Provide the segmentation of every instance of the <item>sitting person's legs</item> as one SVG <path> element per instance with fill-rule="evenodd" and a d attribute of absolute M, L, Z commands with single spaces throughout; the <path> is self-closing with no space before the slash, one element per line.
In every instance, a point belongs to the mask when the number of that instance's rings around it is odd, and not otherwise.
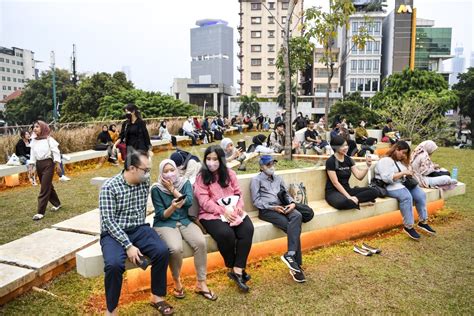
<path fill-rule="evenodd" d="M 356 188 L 352 188 L 347 192 L 351 195 L 356 197 L 359 201 L 359 203 L 372 202 L 376 199 L 378 195 L 378 191 L 375 189 L 367 187 L 354 187 Z"/>
<path fill-rule="evenodd" d="M 419 218 L 419 222 L 423 222 L 422 223 L 426 222 L 428 218 L 428 214 L 426 206 L 426 193 L 418 186 L 416 186 L 416 187 L 410 190 L 409 190 L 413 200 L 416 206 L 416 209 L 418 213 Z"/>
<path fill-rule="evenodd" d="M 182 237 L 179 229 L 171 227 L 156 227 L 154 228 L 162 240 L 166 243 L 169 253 L 169 264 L 172 275 L 175 285 L 175 289 L 180 290 L 182 287 L 180 280 L 180 275 L 182 264 L 183 257 L 182 256 L 183 251 L 182 244 Z"/>
<path fill-rule="evenodd" d="M 326 192 L 325 197 L 325 198 L 329 205 L 339 210 L 343 210 L 352 209 L 358 208 L 358 205 L 353 201 L 344 196 L 343 194 L 338 191 L 334 190 L 329 191 L 331 192 Z"/>
<path fill-rule="evenodd" d="M 387 190 L 387 196 L 392 197 L 397 199 L 399 203 L 399 207 L 402 214 L 403 219 L 403 223 L 406 228 L 412 228 L 414 224 L 413 209 L 413 199 L 411 194 L 409 190 L 405 188 L 395 190 Z"/>
<path fill-rule="evenodd" d="M 223 222 L 220 220 L 199 220 L 205 229 L 217 243 L 218 249 L 222 256 L 224 260 L 225 264 L 227 268 L 232 268 L 235 266 L 236 256 L 236 238 L 235 233 L 228 223 Z"/>
<path fill-rule="evenodd" d="M 426 177 L 424 178 L 425 180 L 431 188 L 438 187 L 436 186 L 441 186 L 455 184 L 458 182 L 450 177 L 451 176 L 445 175 L 441 175 L 443 176 L 431 177 Z"/>

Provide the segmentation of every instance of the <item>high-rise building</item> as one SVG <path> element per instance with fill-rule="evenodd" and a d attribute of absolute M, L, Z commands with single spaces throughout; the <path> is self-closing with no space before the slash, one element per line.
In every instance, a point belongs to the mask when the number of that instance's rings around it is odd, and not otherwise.
<path fill-rule="evenodd" d="M 258 97 L 276 98 L 278 94 L 278 89 L 281 79 L 276 64 L 278 53 L 284 41 L 284 31 L 282 27 L 286 28 L 289 0 L 273 0 L 269 1 L 259 0 L 239 0 L 240 4 L 240 24 L 238 28 L 240 36 L 238 42 L 240 49 L 237 56 L 241 59 L 239 68 L 240 76 L 239 82 L 241 95 L 247 95 L 254 94 Z M 300 0 L 294 10 L 290 28 L 292 37 L 302 35 L 298 25 L 301 21 L 299 18 L 303 11 L 303 0 Z"/>
<path fill-rule="evenodd" d="M 328 83 L 328 70 L 325 64 L 320 62 L 321 58 L 324 56 L 324 48 L 316 48 L 314 52 L 313 76 L 312 80 L 313 84 L 313 89 L 312 94 L 314 97 L 314 114 L 324 114 L 325 110 L 326 99 Z M 337 62 L 333 65 L 334 73 L 331 82 L 329 97 L 329 104 L 330 106 L 338 100 L 342 98 L 341 80 L 339 62 Z M 334 60 L 339 60 L 340 49 L 336 47 L 332 49 L 332 53 L 338 55 Z"/>
<path fill-rule="evenodd" d="M 226 21 L 215 19 L 204 19 L 196 22 L 197 28 L 190 29 L 191 39 L 191 77 L 196 83 L 209 84 L 224 84 L 228 86 L 233 86 L 234 71 L 233 60 L 233 30 Z"/>
<path fill-rule="evenodd" d="M 233 70 L 233 29 L 229 27 L 227 22 L 219 19 L 204 19 L 196 22 L 197 27 L 190 30 L 191 44 L 191 78 L 174 78 L 173 85 L 171 89 L 176 99 L 196 105 L 204 112 L 207 110 L 213 110 L 227 116 L 229 112 L 229 96 L 235 95 L 235 90 L 233 86 L 233 78 L 234 74 Z"/>
<path fill-rule="evenodd" d="M 382 51 L 383 47 L 382 40 L 382 25 L 385 15 L 384 11 L 374 11 L 366 12 L 362 10 L 350 16 L 349 23 L 349 29 L 343 28 L 341 35 L 343 39 L 341 46 L 342 52 L 341 60 L 346 60 L 342 65 L 341 73 L 343 92 L 345 93 L 360 92 L 362 97 L 372 97 L 376 92 L 380 90 Z M 368 40 L 363 48 L 359 47 L 353 43 L 352 37 L 360 32 L 361 28 L 366 29 L 372 39 Z"/>
<path fill-rule="evenodd" d="M 2 47 L 0 45 L 0 99 L 3 99 L 17 90 L 22 90 L 28 80 L 32 80 L 36 78 L 36 73 L 34 56 L 34 52 L 24 49 L 14 47 L 10 48 Z"/>
<path fill-rule="evenodd" d="M 464 48 L 459 46 L 454 49 L 455 51 L 455 56 L 452 60 L 452 73 L 450 77 L 450 85 L 457 83 L 459 81 L 457 78 L 458 74 L 463 73 L 465 68 L 465 59 L 463 55 Z"/>
<path fill-rule="evenodd" d="M 470 58 L 470 67 L 474 67 L 474 52 L 471 51 Z"/>
<path fill-rule="evenodd" d="M 382 30 L 383 31 L 382 54 L 382 79 L 385 78 L 393 73 L 397 73 L 410 66 L 412 40 L 415 35 L 412 31 L 413 27 L 413 0 L 395 0 L 395 9 L 384 18 Z"/>
<path fill-rule="evenodd" d="M 450 73 L 443 68 L 443 61 L 454 57 L 451 53 L 451 46 L 452 28 L 446 28 L 434 27 L 434 21 L 425 19 L 417 19 L 415 55 L 415 68 L 425 70 L 434 71 L 443 75 L 448 82 Z"/>

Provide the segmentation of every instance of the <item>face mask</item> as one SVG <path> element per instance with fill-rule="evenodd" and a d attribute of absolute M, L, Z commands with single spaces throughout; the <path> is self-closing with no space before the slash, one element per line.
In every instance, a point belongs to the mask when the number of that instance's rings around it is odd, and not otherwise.
<path fill-rule="evenodd" d="M 192 123 L 192 119 L 188 119 L 188 122 Z"/>
<path fill-rule="evenodd" d="M 206 164 L 209 170 L 209 171 L 214 172 L 218 170 L 219 166 L 219 161 L 206 161 Z"/>
<path fill-rule="evenodd" d="M 132 118 L 132 114 L 130 113 L 126 113 L 125 115 L 126 119 L 130 120 Z"/>
<path fill-rule="evenodd" d="M 173 183 L 176 182 L 177 178 L 177 176 L 176 172 L 172 171 L 168 171 L 170 172 L 165 173 L 162 175 L 163 179 L 170 181 Z"/>
<path fill-rule="evenodd" d="M 361 123 L 360 125 L 361 127 L 365 127 L 365 123 Z"/>
<path fill-rule="evenodd" d="M 150 178 L 150 174 L 151 173 L 148 172 L 144 173 L 144 174 L 140 176 L 140 182 L 143 183 L 147 182 Z"/>
<path fill-rule="evenodd" d="M 275 168 L 273 167 L 269 167 L 264 169 L 264 173 L 269 176 L 272 176 L 274 174 L 275 170 Z"/>

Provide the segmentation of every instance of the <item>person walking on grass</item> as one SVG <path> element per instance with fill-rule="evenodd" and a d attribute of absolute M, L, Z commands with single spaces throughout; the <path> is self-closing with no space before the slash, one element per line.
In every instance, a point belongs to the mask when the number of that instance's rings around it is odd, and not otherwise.
<path fill-rule="evenodd" d="M 160 163 L 159 170 L 160 169 L 158 182 L 153 185 L 151 191 L 151 196 L 155 211 L 153 226 L 161 239 L 165 241 L 168 247 L 170 256 L 169 260 L 169 264 L 174 284 L 173 294 L 176 298 L 181 299 L 185 297 L 184 287 L 180 279 L 180 275 L 183 259 L 183 240 L 185 240 L 194 251 L 194 263 L 197 276 L 196 293 L 201 295 L 205 298 L 212 301 L 217 300 L 217 295 L 212 292 L 208 287 L 206 282 L 207 270 L 207 244 L 204 235 L 199 226 L 195 224 L 189 216 L 189 209 L 193 202 L 193 192 L 191 183 L 186 179 L 180 176 L 174 160 L 166 159 Z"/>
<path fill-rule="evenodd" d="M 61 207 L 61 203 L 52 183 L 55 167 L 58 173 L 60 172 L 61 155 L 58 147 L 58 143 L 54 138 L 50 136 L 50 129 L 47 123 L 43 121 L 36 121 L 34 124 L 33 131 L 36 136 L 30 143 L 30 164 L 36 165 L 36 169 L 41 186 L 40 193 L 38 197 L 38 201 L 37 214 L 33 216 L 33 220 L 40 220 L 44 217 L 48 203 L 49 202 L 53 205 L 50 211 L 58 211 Z"/>
<path fill-rule="evenodd" d="M 270 222 L 278 228 L 287 233 L 288 249 L 286 253 L 281 256 L 281 260 L 288 266 L 291 275 L 295 282 L 302 283 L 306 281 L 302 266 L 301 240 L 300 239 L 302 222 L 303 218 L 301 213 L 298 211 L 292 197 L 285 193 L 285 200 L 290 204 L 284 204 L 280 199 L 279 195 L 282 190 L 286 191 L 286 186 L 283 180 L 280 176 L 274 174 L 276 161 L 269 155 L 262 155 L 259 162 L 261 172 L 251 180 L 250 188 L 253 204 L 259 211 L 259 218 L 264 221 Z"/>
<path fill-rule="evenodd" d="M 168 253 L 168 248 L 163 240 L 161 240 L 156 231 L 145 222 L 148 195 L 150 187 L 150 181 L 151 163 L 147 153 L 129 148 L 123 171 L 105 182 L 101 189 L 99 196 L 100 221 L 101 231 L 100 242 L 104 260 L 105 281 L 105 290 L 107 309 L 106 315 L 116 315 L 122 286 L 123 274 L 125 270 L 125 262 L 127 258 L 135 265 L 143 265 L 145 259 L 143 255 L 147 256 L 151 262 L 151 306 L 158 310 L 162 315 L 171 315 L 174 311 L 173 307 L 165 301 L 167 281 Z"/>

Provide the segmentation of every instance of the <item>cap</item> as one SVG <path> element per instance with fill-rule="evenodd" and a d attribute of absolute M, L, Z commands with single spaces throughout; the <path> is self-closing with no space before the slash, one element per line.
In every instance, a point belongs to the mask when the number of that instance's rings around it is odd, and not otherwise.
<path fill-rule="evenodd" d="M 277 160 L 275 160 L 273 156 L 269 155 L 264 155 L 262 156 L 261 157 L 259 163 L 261 165 L 266 165 L 272 162 L 277 162 Z"/>
<path fill-rule="evenodd" d="M 184 158 L 179 152 L 174 152 L 170 157 L 170 159 L 174 161 L 177 167 L 178 167 L 184 164 L 185 159 Z"/>

